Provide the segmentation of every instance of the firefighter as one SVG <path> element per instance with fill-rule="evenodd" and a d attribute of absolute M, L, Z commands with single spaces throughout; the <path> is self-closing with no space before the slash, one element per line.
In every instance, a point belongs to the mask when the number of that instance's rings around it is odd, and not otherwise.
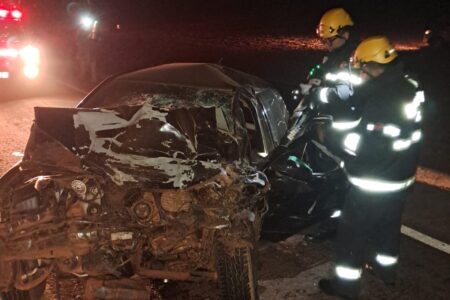
<path fill-rule="evenodd" d="M 322 63 L 314 67 L 308 75 L 308 83 L 302 83 L 298 92 L 303 96 L 312 98 L 320 95 L 315 92 L 319 86 L 333 91 L 337 101 L 332 101 L 327 105 L 321 107 L 321 113 L 333 117 L 332 128 L 317 127 L 317 140 L 333 153 L 339 155 L 340 149 L 338 145 L 343 131 L 356 120 L 356 113 L 346 100 L 353 94 L 354 88 L 360 83 L 360 79 L 350 73 L 348 62 L 358 43 L 359 39 L 353 27 L 354 23 L 349 14 L 342 8 L 334 8 L 326 12 L 321 18 L 316 31 L 319 37 L 326 46 L 328 52 L 323 59 Z M 305 235 L 305 240 L 310 242 L 315 241 L 321 241 L 335 235 L 337 228 L 337 218 L 340 214 L 339 209 L 331 212 L 328 219 L 324 220 L 318 227 Z M 327 158 L 321 157 L 321 153 L 309 155 L 313 160 L 312 164 L 317 171 L 325 171 L 331 168 L 330 163 Z M 337 189 L 333 196 L 336 203 L 332 206 L 342 206 L 343 198 L 341 191 L 344 184 L 340 183 L 341 188 Z M 332 200 L 327 198 L 314 208 L 319 210 Z M 302 105 L 301 103 L 294 111 L 293 118 L 295 118 Z"/>
<path fill-rule="evenodd" d="M 310 90 L 315 86 L 327 85 L 335 85 L 337 80 L 336 76 L 341 72 L 345 72 L 348 63 L 348 59 L 354 51 L 359 41 L 359 39 L 353 29 L 354 24 L 349 14 L 342 8 L 334 8 L 326 12 L 321 18 L 318 26 L 316 32 L 318 36 L 327 48 L 328 52 L 323 58 L 322 63 L 317 65 L 311 69 L 307 77 L 308 83 L 300 83 L 300 90 L 295 90 L 294 94 L 299 94 L 303 96 L 309 95 Z M 298 100 L 298 97 L 293 98 Z"/>
<path fill-rule="evenodd" d="M 365 264 L 385 283 L 391 285 L 395 284 L 395 272 L 399 257 L 399 246 L 402 208 L 405 198 L 410 191 L 415 180 L 421 134 L 420 124 L 422 117 L 420 109 L 424 100 L 424 93 L 420 90 L 417 82 L 404 73 L 402 63 L 398 62 L 396 51 L 385 37 L 375 36 L 367 39 L 359 44 L 353 57 L 354 68 L 359 68 L 363 84 L 349 100 L 361 114 L 358 125 L 345 134 L 342 144 L 347 155 L 343 157 L 341 165 L 351 185 L 347 193 L 339 222 L 334 273 L 331 279 L 321 279 L 318 284 L 320 289 L 328 294 L 354 299 L 359 296 L 362 271 Z M 330 102 L 325 92 L 320 101 Z"/>

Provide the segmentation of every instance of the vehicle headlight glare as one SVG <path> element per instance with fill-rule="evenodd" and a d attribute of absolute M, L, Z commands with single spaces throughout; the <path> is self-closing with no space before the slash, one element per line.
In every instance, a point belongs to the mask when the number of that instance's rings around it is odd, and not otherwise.
<path fill-rule="evenodd" d="M 87 30 L 91 29 L 95 21 L 92 17 L 88 16 L 85 16 L 81 18 L 80 23 L 85 30 Z"/>
<path fill-rule="evenodd" d="M 32 66 L 25 66 L 23 70 L 23 72 L 24 76 L 30 79 L 34 79 L 38 77 L 39 73 L 39 68 L 40 67 L 31 65 Z"/>
<path fill-rule="evenodd" d="M 30 45 L 25 47 L 20 50 L 20 56 L 25 64 L 26 65 L 38 65 L 40 62 L 40 53 L 39 49 L 33 46 Z"/>

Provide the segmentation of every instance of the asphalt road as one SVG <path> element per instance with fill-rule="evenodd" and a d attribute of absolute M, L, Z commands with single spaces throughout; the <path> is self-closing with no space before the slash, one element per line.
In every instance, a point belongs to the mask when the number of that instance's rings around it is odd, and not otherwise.
<path fill-rule="evenodd" d="M 330 299 L 319 292 L 315 284 L 318 278 L 328 275 L 333 253 L 333 242 L 328 242 L 318 245 L 305 244 L 302 239 L 302 231 L 298 234 L 280 243 L 261 242 L 260 257 L 260 282 L 262 299 Z M 402 239 L 398 284 L 396 288 L 387 288 L 370 276 L 365 276 L 363 299 L 450 299 L 450 254 L 444 252 L 404 235 Z M 67 85 L 49 79 L 32 89 L 10 87 L 7 83 L 0 86 L 0 140 L 0 173 L 4 172 L 18 160 L 23 152 L 33 118 L 33 106 L 54 106 L 67 107 L 74 106 L 84 95 Z M 419 183 L 407 203 L 404 213 L 404 225 L 429 237 L 444 243 L 444 251 L 450 242 L 450 219 L 448 215 L 450 208 L 450 192 L 442 188 Z M 445 165 L 448 153 L 442 150 L 447 148 L 446 139 L 434 138 L 424 144 L 431 143 L 440 156 L 422 158 L 422 163 L 429 167 L 443 165 L 442 172 L 447 172 Z M 178 296 L 170 296 L 180 300 Z M 438 118 L 444 117 L 438 113 Z"/>

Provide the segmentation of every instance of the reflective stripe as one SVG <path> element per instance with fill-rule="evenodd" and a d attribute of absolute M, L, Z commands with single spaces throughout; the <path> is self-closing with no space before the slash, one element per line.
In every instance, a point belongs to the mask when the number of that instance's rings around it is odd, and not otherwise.
<path fill-rule="evenodd" d="M 383 134 L 387 136 L 393 137 L 397 137 L 399 136 L 401 132 L 400 128 L 394 125 L 388 124 L 390 125 L 385 125 L 383 128 Z"/>
<path fill-rule="evenodd" d="M 327 93 L 328 89 L 329 88 L 322 88 L 320 91 L 319 95 L 320 101 L 324 103 L 328 103 Z"/>
<path fill-rule="evenodd" d="M 405 114 L 408 119 L 414 119 L 416 116 L 418 112 L 418 106 L 414 103 L 413 102 L 405 104 L 404 109 Z"/>
<path fill-rule="evenodd" d="M 411 78 L 407 77 L 407 80 L 413 85 L 414 85 L 415 88 L 418 88 L 419 86 L 418 82 L 414 80 Z"/>
<path fill-rule="evenodd" d="M 343 279 L 352 280 L 357 280 L 361 278 L 361 273 L 362 273 L 361 269 L 357 269 L 341 266 L 336 266 L 335 269 L 336 275 L 339 277 Z"/>
<path fill-rule="evenodd" d="M 393 142 L 393 147 L 394 151 L 402 151 L 407 149 L 411 146 L 412 142 L 410 139 L 398 139 Z"/>
<path fill-rule="evenodd" d="M 425 100 L 424 91 L 417 91 L 413 100 L 413 103 L 417 105 L 421 105 L 420 104 L 425 102 Z"/>
<path fill-rule="evenodd" d="M 339 130 L 346 130 L 354 128 L 358 126 L 361 121 L 361 118 L 355 121 L 351 121 L 333 122 L 332 125 L 333 128 Z"/>
<path fill-rule="evenodd" d="M 405 180 L 401 181 L 386 181 L 366 178 L 354 177 L 348 175 L 349 182 L 365 191 L 374 192 L 391 192 L 400 191 L 408 188 L 413 184 L 415 180 L 415 175 Z"/>
<path fill-rule="evenodd" d="M 421 139 L 422 135 L 422 134 L 421 130 L 418 130 L 414 131 L 411 137 L 411 138 L 413 142 L 417 142 Z"/>
<path fill-rule="evenodd" d="M 378 254 L 377 253 L 376 260 L 380 265 L 385 266 L 391 266 L 397 263 L 398 259 L 397 257 L 390 256 L 386 255 Z"/>
<path fill-rule="evenodd" d="M 344 140 L 344 150 L 349 153 L 353 155 L 356 155 L 356 151 L 358 147 L 360 139 L 361 138 L 359 134 L 355 133 L 348 133 Z"/>
<path fill-rule="evenodd" d="M 401 151 L 409 149 L 410 146 L 414 143 L 416 143 L 421 140 L 422 134 L 421 130 L 416 130 L 411 134 L 411 138 L 409 139 L 399 139 L 394 141 L 393 144 L 393 150 L 396 151 Z"/>
<path fill-rule="evenodd" d="M 417 92 L 416 92 L 415 96 L 412 102 L 405 104 L 404 109 L 405 114 L 408 119 L 415 119 L 420 111 L 419 108 L 421 104 L 421 103 L 425 102 L 425 98 L 424 93 L 423 91 L 419 91 Z"/>
<path fill-rule="evenodd" d="M 419 110 L 416 116 L 415 121 L 417 123 L 421 122 L 422 118 L 421 110 L 420 112 Z"/>
<path fill-rule="evenodd" d="M 334 82 L 338 81 L 342 81 L 350 83 L 356 85 L 358 85 L 362 83 L 362 79 L 359 77 L 353 74 L 346 72 L 340 72 L 336 74 L 334 73 L 328 73 L 325 75 L 325 79 Z"/>
<path fill-rule="evenodd" d="M 335 210 L 331 216 L 329 217 L 332 218 L 337 218 L 341 216 L 341 210 Z"/>

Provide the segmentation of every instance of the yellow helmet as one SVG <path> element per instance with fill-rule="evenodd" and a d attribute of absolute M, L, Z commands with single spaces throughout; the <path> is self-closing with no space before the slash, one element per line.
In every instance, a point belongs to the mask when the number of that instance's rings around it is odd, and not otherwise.
<path fill-rule="evenodd" d="M 374 36 L 366 39 L 361 42 L 357 47 L 352 59 L 354 68 L 360 68 L 362 63 L 375 62 L 381 64 L 386 64 L 392 61 L 397 57 L 397 53 L 395 49 L 389 41 L 385 36 Z"/>
<path fill-rule="evenodd" d="M 340 29 L 346 26 L 353 26 L 354 24 L 349 14 L 342 8 L 336 8 L 327 11 L 322 17 L 316 31 L 319 37 L 327 39 L 337 36 Z"/>

